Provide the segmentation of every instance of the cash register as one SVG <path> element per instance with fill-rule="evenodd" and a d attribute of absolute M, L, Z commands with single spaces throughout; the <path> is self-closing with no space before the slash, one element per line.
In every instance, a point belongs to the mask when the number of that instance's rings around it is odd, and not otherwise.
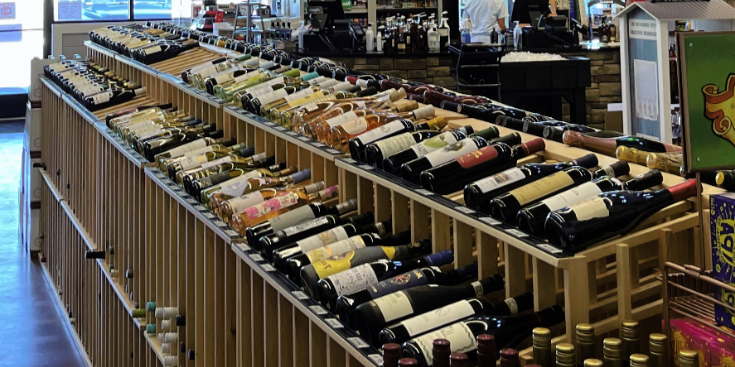
<path fill-rule="evenodd" d="M 344 10 L 340 1 L 308 1 L 305 15 L 305 19 L 311 26 L 311 31 L 303 36 L 303 45 L 298 46 L 304 50 L 317 51 L 327 51 L 334 52 L 347 49 L 356 51 L 364 49 L 365 41 L 365 31 L 359 24 L 345 20 Z"/>
<path fill-rule="evenodd" d="M 515 20 L 522 24 L 531 24 L 522 28 L 522 48 L 547 47 L 556 45 L 563 46 L 575 46 L 579 44 L 578 27 L 574 26 L 570 31 L 570 25 L 566 15 L 550 16 L 549 0 L 515 0 L 511 17 L 511 25 Z"/>

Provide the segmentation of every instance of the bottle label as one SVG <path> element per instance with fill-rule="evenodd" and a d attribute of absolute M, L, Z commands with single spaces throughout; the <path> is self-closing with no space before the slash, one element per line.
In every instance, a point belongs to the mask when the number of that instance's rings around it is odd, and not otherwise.
<path fill-rule="evenodd" d="M 138 140 L 144 140 L 152 137 L 164 131 L 164 130 L 159 124 L 148 129 L 143 129 L 142 131 L 138 131 L 137 134 L 138 136 Z"/>
<path fill-rule="evenodd" d="M 513 168 L 502 172 L 486 178 L 475 182 L 476 184 L 483 194 L 511 184 L 520 181 L 526 177 L 522 170 L 517 168 Z"/>
<path fill-rule="evenodd" d="M 316 218 L 314 212 L 310 205 L 306 205 L 273 218 L 268 221 L 271 225 L 271 229 L 275 232 L 300 223 Z"/>
<path fill-rule="evenodd" d="M 421 270 L 417 269 L 380 282 L 370 286 L 367 289 L 372 299 L 376 299 L 388 294 L 396 292 L 400 290 L 427 284 L 429 280 Z"/>
<path fill-rule="evenodd" d="M 230 197 L 236 197 L 242 195 L 247 188 L 249 188 L 249 179 L 258 178 L 263 176 L 259 171 L 251 171 L 236 178 L 227 182 L 231 183 L 221 188 L 221 193 Z"/>
<path fill-rule="evenodd" d="M 328 277 L 331 280 L 337 295 L 345 295 L 354 293 L 363 289 L 370 285 L 379 282 L 376 275 L 370 264 L 364 264 L 357 267 Z"/>
<path fill-rule="evenodd" d="M 258 97 L 261 106 L 265 106 L 267 104 L 282 98 L 286 97 L 288 94 L 284 87 L 271 93 Z"/>
<path fill-rule="evenodd" d="M 242 212 L 248 219 L 253 220 L 274 212 L 296 205 L 298 202 L 299 196 L 295 193 L 287 193 L 285 195 L 270 199 L 264 202 L 248 208 Z"/>
<path fill-rule="evenodd" d="M 311 103 L 304 106 L 302 107 L 308 112 L 312 112 L 317 110 L 318 108 L 317 104 L 315 103 Z"/>
<path fill-rule="evenodd" d="M 239 197 L 228 200 L 227 201 L 232 209 L 233 214 L 238 214 L 242 212 L 246 209 L 262 203 L 264 202 L 264 198 L 260 192 L 254 192 L 249 194 Z"/>
<path fill-rule="evenodd" d="M 407 319 L 401 323 L 406 329 L 410 337 L 421 334 L 425 332 L 471 316 L 475 314 L 475 311 L 468 300 L 463 300 L 426 313 Z"/>
<path fill-rule="evenodd" d="M 307 238 L 296 243 L 304 254 L 306 253 L 333 243 L 347 239 L 348 237 L 346 230 L 340 226 Z"/>
<path fill-rule="evenodd" d="M 600 188 L 593 182 L 588 182 L 581 185 L 549 198 L 542 201 L 542 203 L 546 205 L 550 211 L 552 211 L 576 204 L 595 196 L 602 192 Z"/>
<path fill-rule="evenodd" d="M 480 149 L 465 155 L 455 158 L 462 168 L 468 169 L 475 166 L 489 161 L 497 158 L 498 154 L 497 149 L 493 146 L 487 146 Z"/>
<path fill-rule="evenodd" d="M 421 142 L 417 144 L 413 144 L 411 148 L 416 154 L 418 158 L 426 156 L 427 154 L 440 149 L 449 145 L 457 143 L 456 135 L 451 132 L 446 132 Z"/>
<path fill-rule="evenodd" d="M 291 101 L 305 97 L 314 93 L 314 89 L 308 88 L 303 90 L 287 96 L 285 98 L 286 102 L 291 102 Z"/>
<path fill-rule="evenodd" d="M 261 73 L 257 71 L 253 71 L 239 76 L 235 78 L 234 77 L 233 83 L 236 83 L 234 84 L 248 80 L 256 76 L 261 74 Z"/>
<path fill-rule="evenodd" d="M 314 86 L 319 84 L 327 80 L 326 77 L 322 76 L 319 76 L 319 77 L 309 80 L 308 83 L 312 86 Z"/>
<path fill-rule="evenodd" d="M 416 143 L 411 133 L 405 133 L 397 136 L 386 139 L 384 139 L 374 143 L 380 150 L 384 158 L 392 155 L 410 147 Z"/>
<path fill-rule="evenodd" d="M 207 169 L 215 166 L 221 164 L 228 163 L 232 162 L 232 158 L 231 156 L 227 156 L 210 162 L 206 162 L 201 165 L 201 169 Z"/>
<path fill-rule="evenodd" d="M 562 171 L 523 186 L 509 192 L 509 194 L 516 198 L 521 206 L 525 205 L 534 201 L 548 193 L 570 186 L 575 183 L 568 173 Z"/>
<path fill-rule="evenodd" d="M 360 235 L 348 238 L 348 239 L 336 242 L 329 245 L 306 252 L 306 255 L 312 263 L 347 253 L 357 249 L 366 247 L 365 243 Z"/>
<path fill-rule="evenodd" d="M 214 79 L 217 83 L 219 85 L 234 79 L 232 76 L 233 74 L 232 72 L 228 72 L 228 73 L 223 74 L 216 77 Z"/>
<path fill-rule="evenodd" d="M 505 299 L 504 301 L 508 307 L 511 316 L 516 315 L 518 312 L 518 307 L 517 303 L 514 298 L 507 298 L 509 299 Z"/>
<path fill-rule="evenodd" d="M 170 150 L 168 152 L 171 157 L 177 156 L 198 149 L 208 146 L 206 139 L 200 139 L 189 143 Z"/>
<path fill-rule="evenodd" d="M 440 149 L 431 152 L 425 155 L 425 157 L 431 164 L 434 167 L 463 155 L 470 153 L 477 150 L 477 143 L 474 139 L 468 138 L 446 146 Z"/>
<path fill-rule="evenodd" d="M 312 264 L 316 273 L 320 279 L 333 275 L 351 268 L 351 262 L 356 254 L 356 251 L 349 251 L 349 252 L 332 258 L 319 261 Z M 391 260 L 395 255 L 395 247 L 370 247 L 362 249 L 366 253 L 362 253 L 360 258 L 363 260 L 372 261 L 386 258 Z"/>
<path fill-rule="evenodd" d="M 313 220 L 308 221 L 295 226 L 290 227 L 283 230 L 284 235 L 291 236 L 295 234 L 300 233 L 305 231 L 328 223 L 329 221 L 327 217 L 320 217 L 322 218 L 317 218 Z"/>
<path fill-rule="evenodd" d="M 604 199 L 600 197 L 596 197 L 594 198 L 572 206 L 570 208 L 575 214 L 578 221 L 582 221 L 597 218 L 609 217 L 609 211 L 606 204 Z"/>
<path fill-rule="evenodd" d="M 269 86 L 266 87 L 263 87 L 259 89 L 257 89 L 251 92 L 250 93 L 253 99 L 273 92 L 273 88 Z"/>
<path fill-rule="evenodd" d="M 365 117 L 360 117 L 355 120 L 341 124 L 341 126 L 347 134 L 351 135 L 355 135 L 359 134 L 363 132 L 368 129 L 368 124 Z"/>
<path fill-rule="evenodd" d="M 433 341 L 436 339 L 445 339 L 449 341 L 452 353 L 465 353 L 473 351 L 477 349 L 475 337 L 470 328 L 462 322 L 459 322 L 436 331 L 429 333 L 415 339 L 414 340 L 421 350 L 428 365 L 433 365 Z"/>
<path fill-rule="evenodd" d="M 100 104 L 104 103 L 109 102 L 114 93 L 110 92 L 102 92 L 104 93 L 99 93 L 94 95 L 91 97 L 95 104 L 99 105 Z"/>
<path fill-rule="evenodd" d="M 361 135 L 357 138 L 364 144 L 368 144 L 375 141 L 380 139 L 390 134 L 403 129 L 407 129 L 403 121 L 397 120 L 384 125 L 378 127 Z"/>
<path fill-rule="evenodd" d="M 607 176 L 611 177 L 615 177 L 616 175 L 614 171 L 613 167 L 609 166 L 605 166 L 604 169 L 605 172 Z"/>
<path fill-rule="evenodd" d="M 482 286 L 481 282 L 477 281 L 473 282 L 472 281 L 471 285 L 474 289 L 477 297 L 481 297 L 483 296 L 485 292 Z"/>
<path fill-rule="evenodd" d="M 331 118 L 326 120 L 325 122 L 327 123 L 330 128 L 336 126 L 344 124 L 348 122 L 356 120 L 358 118 L 357 114 L 353 111 L 349 111 L 336 117 Z"/>
<path fill-rule="evenodd" d="M 413 309 L 409 299 L 404 292 L 401 291 L 384 296 L 371 301 L 378 307 L 387 323 L 400 318 L 404 317 L 413 313 Z"/>
<path fill-rule="evenodd" d="M 162 51 L 163 49 L 159 46 L 152 46 L 154 47 L 147 48 L 144 50 L 146 55 L 149 55 L 157 53 Z"/>
<path fill-rule="evenodd" d="M 362 88 L 367 88 L 368 86 L 368 80 L 362 79 L 357 79 L 356 84 L 358 86 Z"/>

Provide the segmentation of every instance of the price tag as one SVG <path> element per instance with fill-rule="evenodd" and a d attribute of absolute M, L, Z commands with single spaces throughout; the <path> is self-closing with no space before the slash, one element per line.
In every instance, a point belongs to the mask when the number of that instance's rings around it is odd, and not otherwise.
<path fill-rule="evenodd" d="M 305 136 L 301 136 L 297 138 L 298 140 L 306 142 L 312 140 L 308 137 Z M 296 135 L 294 134 L 296 133 L 292 134 L 292 135 Z"/>
<path fill-rule="evenodd" d="M 272 126 L 275 124 L 270 121 L 264 121 L 263 123 L 268 126 Z"/>
<path fill-rule="evenodd" d="M 328 152 L 330 152 L 332 154 L 342 154 L 342 152 L 338 150 L 334 149 L 329 149 Z"/>
<path fill-rule="evenodd" d="M 274 127 L 276 130 L 282 131 L 284 131 L 287 129 L 284 127 L 279 125 Z"/>
<path fill-rule="evenodd" d="M 177 187 L 174 187 L 173 190 L 175 193 L 180 194 L 184 193 L 184 192 L 181 188 Z"/>
<path fill-rule="evenodd" d="M 375 168 L 372 166 L 367 164 L 363 164 L 363 165 L 358 166 L 364 170 L 372 170 Z"/>
<path fill-rule="evenodd" d="M 210 219 L 214 219 L 215 217 L 215 215 L 210 212 L 202 212 L 202 214 L 205 218 Z"/>
<path fill-rule="evenodd" d="M 176 187 L 177 185 L 176 183 L 172 181 L 169 181 L 165 183 L 170 187 Z"/>
<path fill-rule="evenodd" d="M 467 214 L 471 214 L 475 212 L 475 211 L 467 207 L 463 206 L 456 206 L 454 209 L 462 213 Z"/>
<path fill-rule="evenodd" d="M 326 309 L 320 305 L 313 305 L 308 307 L 313 311 L 311 312 L 313 312 L 318 315 L 324 315 L 328 313 Z"/>
<path fill-rule="evenodd" d="M 269 272 L 273 272 L 277 270 L 272 266 L 273 265 L 268 264 L 264 264 L 261 266 L 265 271 Z M 252 259 L 252 256 L 251 257 Z"/>
<path fill-rule="evenodd" d="M 544 243 L 540 243 L 536 245 L 536 246 L 543 250 L 544 250 L 552 254 L 555 254 L 562 253 L 562 250 L 555 247 L 551 245 Z"/>
<path fill-rule="evenodd" d="M 286 134 L 292 136 L 296 136 L 297 134 L 296 132 L 292 131 L 287 131 Z M 300 139 L 303 137 L 298 138 Z"/>
<path fill-rule="evenodd" d="M 347 339 L 349 340 L 348 341 L 356 347 L 361 349 L 362 348 L 368 348 L 369 346 L 366 342 L 361 339 L 363 338 L 357 337 L 351 337 Z"/>
<path fill-rule="evenodd" d="M 190 204 L 195 205 L 199 204 L 199 202 L 192 198 L 188 198 L 187 197 L 186 202 Z"/>
<path fill-rule="evenodd" d="M 236 109 L 238 113 L 243 114 L 247 114 L 247 111 L 239 107 L 236 108 L 238 109 Z"/>
<path fill-rule="evenodd" d="M 343 160 L 347 163 L 351 164 L 355 164 L 357 162 L 354 159 L 350 158 L 346 158 Z"/>
<path fill-rule="evenodd" d="M 487 224 L 492 226 L 496 226 L 501 224 L 501 222 L 492 218 L 493 217 L 480 217 L 479 220 L 486 223 Z"/>
<path fill-rule="evenodd" d="M 224 222 L 220 220 L 217 220 L 213 222 L 216 226 L 220 227 L 224 227 L 228 226 Z"/>
<path fill-rule="evenodd" d="M 263 261 L 264 261 L 264 258 L 259 254 L 251 254 L 249 257 L 254 261 L 258 262 Z"/>
<path fill-rule="evenodd" d="M 239 233 L 233 230 L 226 230 L 225 233 L 226 234 L 232 238 L 233 237 L 238 237 L 240 236 Z"/>
<path fill-rule="evenodd" d="M 300 300 L 307 300 L 311 298 L 302 291 L 293 291 L 291 292 L 293 296 Z"/>
<path fill-rule="evenodd" d="M 200 211 L 205 211 L 207 210 L 204 206 L 200 205 L 195 205 L 194 208 L 195 210 Z"/>
<path fill-rule="evenodd" d="M 334 329 L 339 329 L 344 327 L 341 323 L 340 321 L 335 318 L 330 318 L 323 320 L 328 324 Z"/>
<path fill-rule="evenodd" d="M 160 179 L 164 179 L 166 176 L 161 173 L 156 173 L 155 176 Z"/>
<path fill-rule="evenodd" d="M 215 97 L 215 101 L 219 104 L 225 104 L 226 102 L 226 101 L 222 99 L 217 97 L 216 99 Z"/>
<path fill-rule="evenodd" d="M 513 229 L 509 229 L 505 231 L 508 233 L 520 238 L 527 237 L 529 235 L 519 230 Z"/>
<path fill-rule="evenodd" d="M 319 142 L 313 141 L 311 142 L 312 146 L 317 147 L 319 147 L 320 148 L 325 146 L 325 144 Z"/>
<path fill-rule="evenodd" d="M 239 243 L 235 245 L 239 248 L 237 249 L 239 249 L 244 252 L 250 251 L 251 249 L 247 244 L 243 243 Z"/>
<path fill-rule="evenodd" d="M 371 354 L 367 356 L 372 362 L 379 366 L 382 366 L 383 364 L 383 357 L 379 354 Z"/>
<path fill-rule="evenodd" d="M 434 195 L 434 193 L 430 191 L 423 189 L 417 189 L 419 190 L 414 190 L 418 193 L 422 195 L 427 196 Z"/>

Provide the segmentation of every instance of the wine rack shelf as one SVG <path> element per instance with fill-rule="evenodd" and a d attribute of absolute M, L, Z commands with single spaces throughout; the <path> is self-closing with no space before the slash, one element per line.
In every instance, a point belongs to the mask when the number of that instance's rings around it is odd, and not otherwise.
<path fill-rule="evenodd" d="M 655 279 L 665 260 L 683 263 L 705 258 L 698 246 L 700 220 L 696 201 L 682 202 L 662 210 L 633 233 L 575 254 L 566 254 L 462 206 L 462 195 L 437 196 L 353 161 L 343 153 L 300 136 L 258 116 L 216 100 L 189 87 L 179 79 L 180 70 L 231 52 L 207 46 L 149 67 L 87 41 L 88 56 L 147 88 L 147 96 L 92 114 L 48 80 L 43 79 L 44 188 L 43 201 L 44 265 L 51 283 L 60 290 L 59 300 L 69 311 L 76 332 L 92 363 L 99 366 L 164 366 L 171 365 L 188 366 L 379 366 L 381 355 L 254 252 L 243 239 L 116 136 L 101 120 L 106 114 L 131 107 L 169 102 L 193 116 L 218 125 L 226 135 L 300 169 L 311 168 L 313 182 L 324 180 L 327 186 L 340 184 L 340 198 L 325 204 L 357 199 L 359 212 L 374 211 L 377 222 L 392 218 L 394 234 L 411 228 L 414 241 L 431 237 L 434 251 L 454 249 L 457 268 L 478 260 L 481 278 L 498 273 L 505 275 L 506 289 L 490 298 L 501 299 L 533 290 L 536 310 L 555 304 L 565 306 L 566 322 L 553 342 L 573 342 L 574 333 L 562 334 L 578 323 L 592 321 L 599 335 L 615 330 L 624 319 L 644 319 L 661 313 L 661 283 Z M 169 346 L 174 354 L 165 353 L 157 335 L 145 332 L 149 326 L 162 333 L 162 321 L 149 312 L 143 317 L 135 317 L 150 301 L 159 307 L 176 307 L 185 318 L 184 326 L 175 326 L 179 344 Z M 589 153 L 547 140 L 545 150 L 518 163 L 569 160 Z M 476 131 L 489 124 L 438 109 L 454 126 L 473 125 Z M 105 260 L 84 260 L 88 250 L 107 251 Z M 664 186 L 680 183 L 683 179 L 665 174 Z M 648 169 L 631 164 L 631 176 L 642 173 Z M 614 158 L 598 155 L 600 166 L 614 162 Z M 528 348 L 520 353 L 527 362 L 532 357 Z M 536 138 L 521 133 L 523 141 Z M 514 132 L 498 126 L 502 134 Z M 705 187 L 705 196 L 714 190 Z"/>

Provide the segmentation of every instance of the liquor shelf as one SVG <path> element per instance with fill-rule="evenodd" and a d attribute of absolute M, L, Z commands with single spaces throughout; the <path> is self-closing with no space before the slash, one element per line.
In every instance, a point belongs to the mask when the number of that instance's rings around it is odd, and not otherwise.
<path fill-rule="evenodd" d="M 297 134 L 263 118 L 198 92 L 177 78 L 183 68 L 216 58 L 231 51 L 208 47 L 148 66 L 88 42 L 88 57 L 109 65 L 118 74 L 139 82 L 151 92 L 144 97 L 92 114 L 44 77 L 43 82 L 43 122 L 45 162 L 43 199 L 44 267 L 74 321 L 75 330 L 93 365 L 156 366 L 379 366 L 382 360 L 380 353 L 266 261 L 237 233 L 116 136 L 101 120 L 106 114 L 130 107 L 170 102 L 186 113 L 217 125 L 228 136 L 299 169 L 311 168 L 311 182 L 324 181 L 327 186 L 340 184 L 339 200 L 327 201 L 325 205 L 357 199 L 357 213 L 373 212 L 377 222 L 393 218 L 393 234 L 411 229 L 413 240 L 431 238 L 434 252 L 452 248 L 457 269 L 478 260 L 480 279 L 498 273 L 505 276 L 505 289 L 498 299 L 534 291 L 534 311 L 556 304 L 565 306 L 567 335 L 556 336 L 553 343 L 574 342 L 574 325 L 592 321 L 598 336 L 617 329 L 624 319 L 641 320 L 661 313 L 661 284 L 655 279 L 665 260 L 683 263 L 706 255 L 697 252 L 700 221 L 695 201 L 680 202 L 659 212 L 632 233 L 576 254 L 564 253 L 540 240 L 464 207 L 460 196 L 434 194 L 358 163 L 336 150 Z M 176 307 L 186 321 L 175 327 L 179 339 L 165 351 L 157 333 L 164 332 L 162 319 L 144 311 L 149 301 L 156 307 Z M 589 152 L 546 140 L 546 149 L 524 159 L 520 163 L 570 160 Z M 477 131 L 490 124 L 438 109 L 453 127 L 472 125 Z M 84 260 L 86 251 L 106 251 L 105 259 Z M 664 174 L 664 187 L 682 182 L 682 178 Z M 598 155 L 600 167 L 614 162 L 614 158 Z M 631 177 L 647 170 L 631 164 Z M 525 361 L 532 359 L 530 348 L 520 352 Z M 501 136 L 514 131 L 500 127 Z M 521 133 L 524 142 L 535 137 Z"/>

